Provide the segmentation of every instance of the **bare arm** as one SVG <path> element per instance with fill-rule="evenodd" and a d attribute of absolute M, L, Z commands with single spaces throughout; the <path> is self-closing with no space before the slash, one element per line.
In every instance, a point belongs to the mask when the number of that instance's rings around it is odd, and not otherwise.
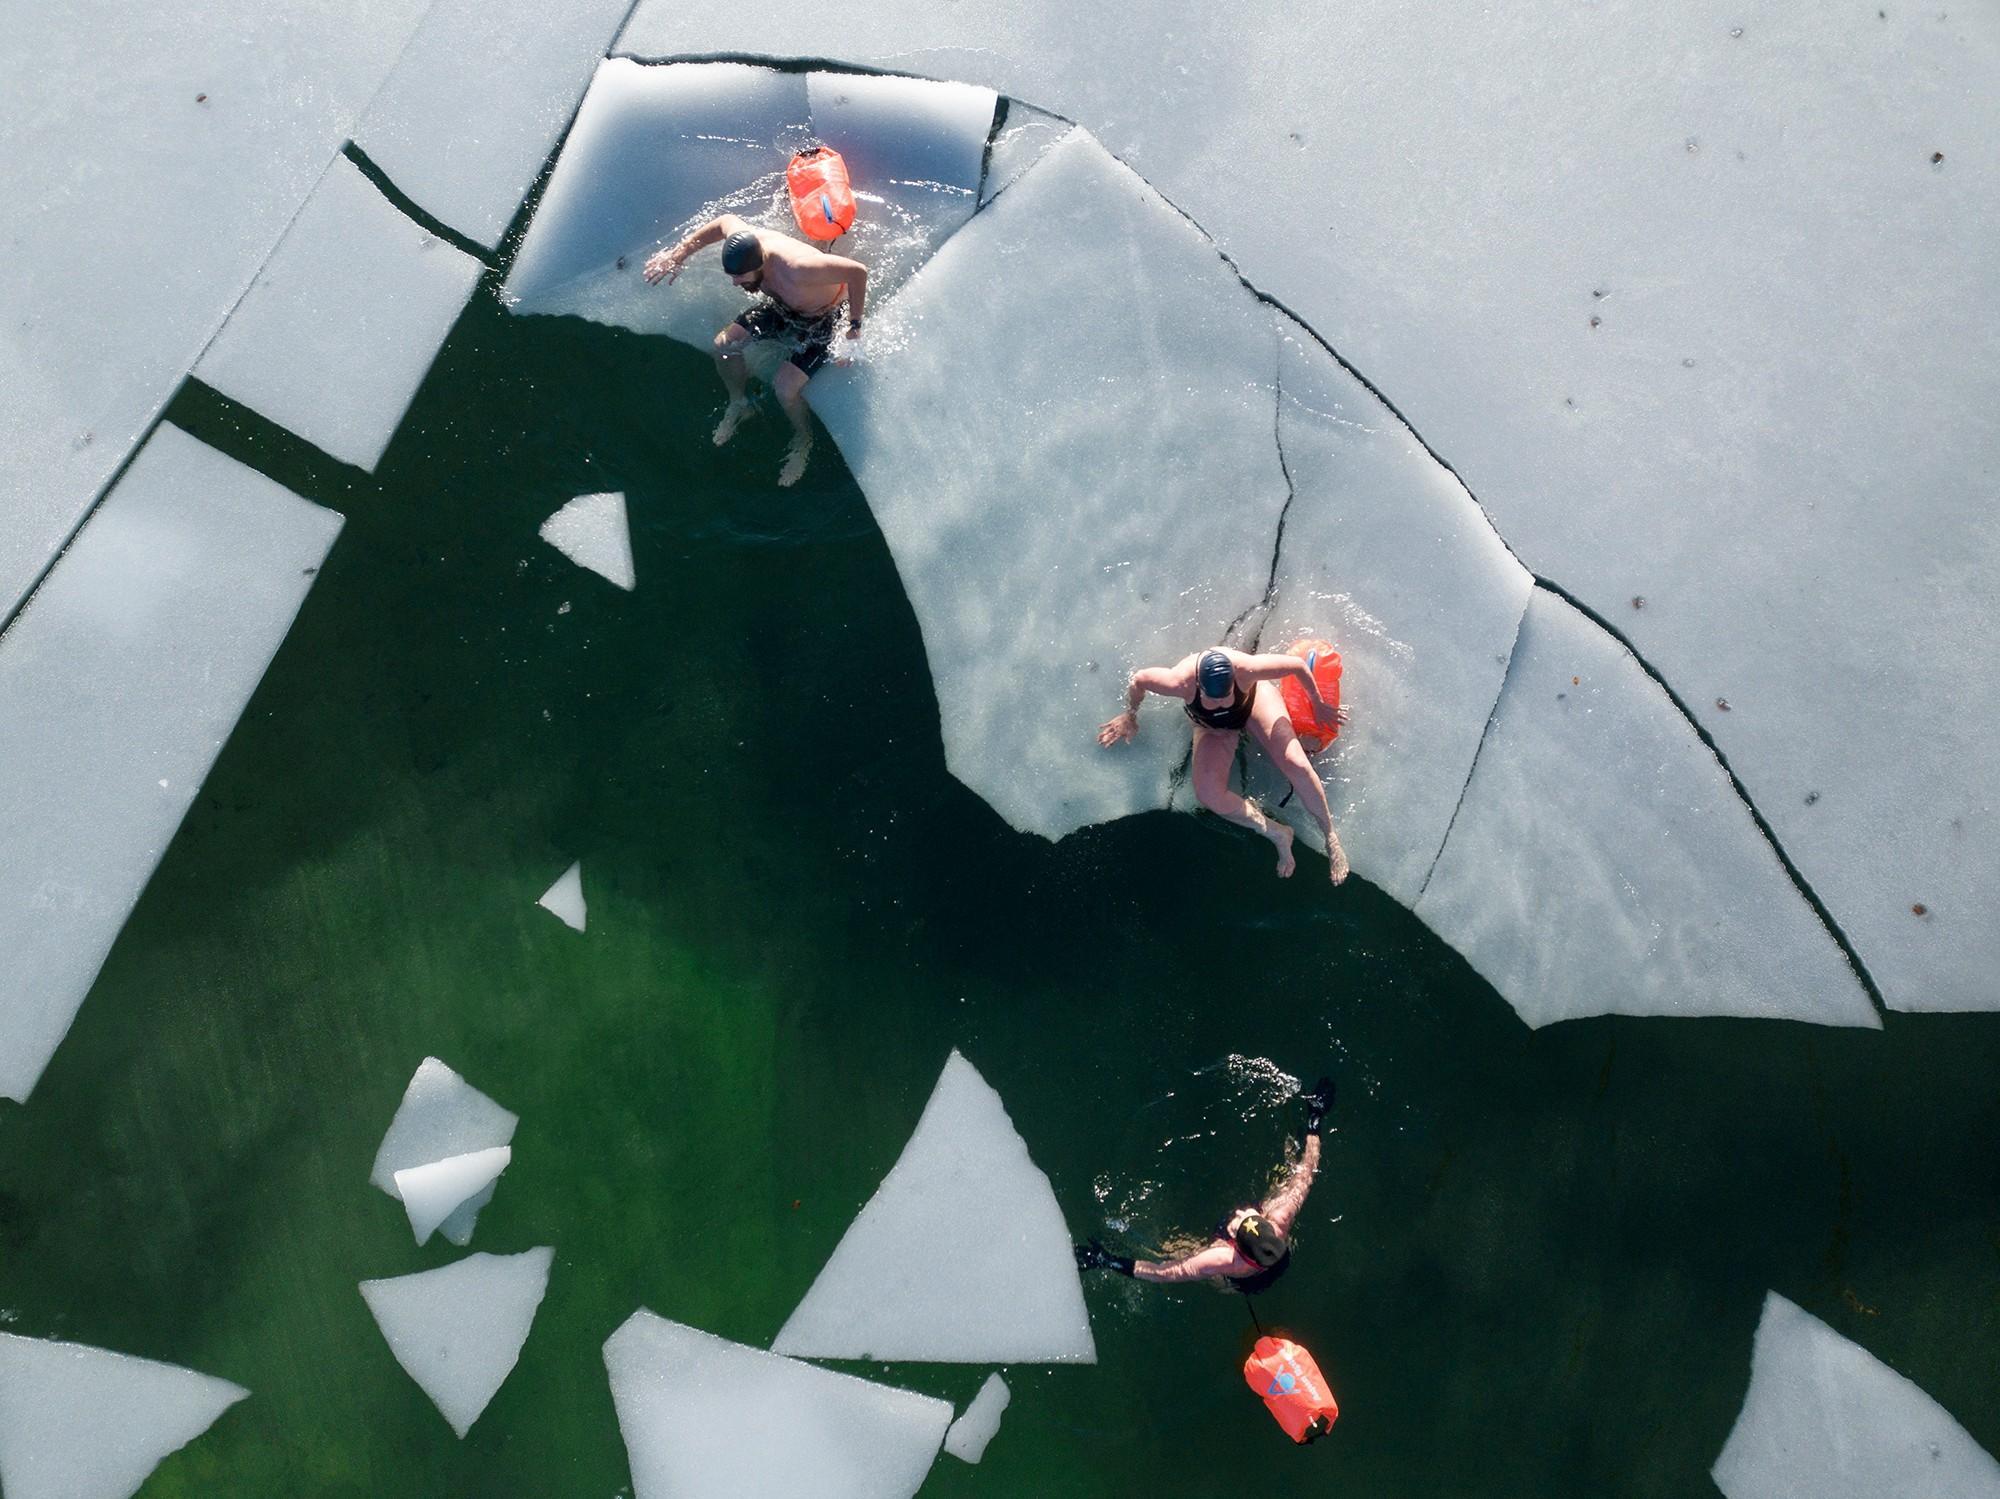
<path fill-rule="evenodd" d="M 1311 668 L 1303 658 L 1289 654 L 1259 654 L 1253 655 L 1231 652 L 1232 663 L 1240 676 L 1251 681 L 1281 680 L 1288 676 L 1300 678 L 1316 708 L 1324 711 L 1327 707 Z"/>
<path fill-rule="evenodd" d="M 1236 1248 L 1226 1243 L 1217 1243 L 1175 1260 L 1163 1262 L 1143 1260 L 1135 1261 L 1132 1273 L 1135 1278 L 1158 1283 L 1182 1283 L 1208 1278 L 1226 1277 L 1237 1256 Z"/>
<path fill-rule="evenodd" d="M 1279 1232 L 1289 1237 L 1292 1226 L 1308 1195 L 1320 1161 L 1320 1137 L 1315 1131 L 1307 1134 L 1301 1156 L 1284 1183 L 1260 1207 L 1261 1214 L 1278 1228 Z"/>
<path fill-rule="evenodd" d="M 1100 726 L 1098 738 L 1101 745 L 1108 747 L 1133 736 L 1136 731 L 1136 716 L 1139 705 L 1148 693 L 1174 697 L 1184 702 L 1192 698 L 1197 656 L 1188 656 L 1172 667 L 1146 668 L 1134 673 L 1128 683 L 1125 712 Z"/>
<path fill-rule="evenodd" d="M 731 234 L 751 228 L 750 224 L 734 214 L 723 214 L 694 231 L 672 247 L 656 252 L 646 263 L 643 273 L 649 284 L 656 284 L 664 278 L 671 283 L 689 257 L 698 250 L 727 238 Z"/>

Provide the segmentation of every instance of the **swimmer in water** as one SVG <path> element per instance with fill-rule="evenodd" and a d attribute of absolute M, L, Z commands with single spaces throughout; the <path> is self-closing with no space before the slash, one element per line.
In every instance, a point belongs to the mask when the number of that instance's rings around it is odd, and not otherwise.
<path fill-rule="evenodd" d="M 1308 1108 L 1303 1150 L 1283 1184 L 1260 1204 L 1242 1204 L 1219 1222 L 1206 1246 L 1170 1261 L 1139 1260 L 1110 1253 L 1096 1238 L 1073 1247 L 1079 1270 L 1107 1269 L 1139 1280 L 1168 1284 L 1220 1278 L 1245 1295 L 1264 1291 L 1285 1273 L 1291 1262 L 1291 1231 L 1309 1191 L 1320 1160 L 1320 1133 L 1323 1117 L 1333 1102 L 1334 1088 L 1331 1078 L 1322 1077 L 1311 1091 L 1300 1096 Z"/>
<path fill-rule="evenodd" d="M 1142 669 L 1129 679 L 1126 711 L 1099 727 L 1099 744 L 1109 748 L 1135 735 L 1137 709 L 1148 692 L 1181 700 L 1193 727 L 1192 777 L 1196 797 L 1205 808 L 1270 840 L 1278 850 L 1277 875 L 1288 878 L 1296 869 L 1292 829 L 1228 787 L 1228 778 L 1242 730 L 1247 727 L 1284 774 L 1324 835 L 1332 884 L 1342 884 L 1351 868 L 1335 831 L 1325 789 L 1294 731 L 1277 682 L 1288 675 L 1301 678 L 1316 710 L 1323 716 L 1328 708 L 1306 660 L 1292 655 L 1251 655 L 1221 647 L 1185 657 L 1174 666 Z M 1349 716 L 1345 707 L 1334 710 L 1335 721 L 1345 725 Z"/>
<path fill-rule="evenodd" d="M 721 240 L 723 269 L 737 287 L 762 297 L 715 336 L 712 347 L 729 401 L 712 438 L 717 446 L 727 443 L 752 408 L 746 393 L 745 347 L 754 340 L 784 341 L 793 351 L 772 376 L 772 387 L 794 430 L 778 482 L 787 488 L 803 476 L 813 439 L 803 391 L 812 375 L 828 361 L 842 304 L 847 310 L 846 340 L 861 336 L 868 283 L 867 268 L 849 258 L 828 254 L 788 235 L 754 228 L 734 214 L 724 214 L 648 260 L 642 273 L 649 284 L 671 283 L 694 252 Z"/>

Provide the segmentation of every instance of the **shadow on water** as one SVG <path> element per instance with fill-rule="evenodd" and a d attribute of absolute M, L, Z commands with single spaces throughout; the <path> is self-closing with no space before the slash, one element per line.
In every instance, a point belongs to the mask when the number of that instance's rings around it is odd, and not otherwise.
<path fill-rule="evenodd" d="M 638 1304 L 735 1338 L 768 1342 L 905 1139 L 949 1047 L 961 1047 L 1004 1096 L 1076 1230 L 1150 1246 L 1262 1186 L 1296 1110 L 1254 1061 L 1342 1080 L 1323 1179 L 1301 1221 L 1299 1263 L 1261 1308 L 1320 1354 L 1346 1412 L 1328 1443 L 1294 1454 L 1239 1381 L 1250 1323 L 1234 1297 L 1091 1280 L 1098 1368 L 1009 1371 L 1016 1400 L 982 1467 L 940 1461 L 927 1495 L 1194 1493 L 1257 1470 L 1403 1496 L 1699 1493 L 1741 1401 L 1760 1299 L 1775 1287 L 1913 1378 L 1999 1450 L 2000 1204 L 1995 1026 L 1984 1018 L 1893 1018 L 1882 1035 L 1746 1022 L 1587 1021 L 1532 1034 L 1458 959 L 1376 890 L 1270 879 L 1267 850 L 1186 816 L 1148 815 L 1050 844 L 1012 833 L 946 773 L 920 634 L 862 498 L 826 440 L 798 491 L 774 489 L 783 425 L 772 412 L 722 452 L 706 439 L 719 401 L 706 360 L 679 346 L 566 320 L 513 320 L 483 296 L 467 311 L 376 478 L 326 466 L 196 392 L 173 415 L 350 517 L 320 581 L 30 1107 L 0 1112 L 0 1300 L 21 1332 L 72 1337 L 224 1374 L 256 1393 L 156 1476 L 148 1494 L 613 1495 L 630 1483 L 597 1348 Z M 391 1361 L 354 1284 L 449 1262 L 456 1250 L 413 1246 L 398 1206 L 365 1184 L 373 1152 L 411 1070 L 434 1052 L 523 1116 L 513 1161 L 474 1248 L 558 1247 L 550 1293 L 516 1372 L 462 1445 Z M 539 522 L 579 492 L 627 493 L 640 587 L 621 594 L 536 540 Z M 573 856 L 583 859 L 591 927 L 579 938 L 532 905 Z M 964 1402 L 986 1370 L 900 1366 L 889 1378 Z M 733 1263 L 706 1251 L 707 1227 L 725 1210 L 749 1225 Z"/>

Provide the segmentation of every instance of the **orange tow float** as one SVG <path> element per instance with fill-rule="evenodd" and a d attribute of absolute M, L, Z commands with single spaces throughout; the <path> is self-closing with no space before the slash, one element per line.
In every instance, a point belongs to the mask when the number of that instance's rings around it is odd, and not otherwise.
<path fill-rule="evenodd" d="M 1338 738 L 1339 726 L 1333 714 L 1339 705 L 1339 690 L 1342 667 L 1339 655 L 1331 643 L 1322 639 L 1308 638 L 1295 642 L 1286 652 L 1305 660 L 1327 704 L 1328 712 L 1324 717 L 1317 716 L 1304 685 L 1293 677 L 1284 678 L 1280 684 L 1284 705 L 1301 744 L 1309 754 L 1319 754 Z"/>
<path fill-rule="evenodd" d="M 838 153 L 825 146 L 813 146 L 794 154 L 787 167 L 786 180 L 795 220 L 806 237 L 827 243 L 837 239 L 852 226 L 857 208 L 844 160 Z"/>
<path fill-rule="evenodd" d="M 1310 1352 L 1288 1339 L 1266 1335 L 1259 1338 L 1243 1370 L 1250 1389 L 1262 1398 L 1267 1408 L 1294 1442 L 1301 1445 L 1311 1443 L 1328 1432 L 1340 1414 L 1336 1400 Z"/>

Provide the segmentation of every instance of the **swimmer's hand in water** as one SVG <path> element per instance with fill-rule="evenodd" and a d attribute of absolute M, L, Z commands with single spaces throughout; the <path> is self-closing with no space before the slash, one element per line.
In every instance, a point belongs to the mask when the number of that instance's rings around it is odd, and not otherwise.
<path fill-rule="evenodd" d="M 1135 1261 L 1129 1257 L 1113 1255 L 1106 1250 L 1099 1240 L 1093 1238 L 1086 1243 L 1072 1246 L 1079 1271 L 1106 1269 L 1128 1276 L 1134 1276 Z"/>
<path fill-rule="evenodd" d="M 1098 731 L 1098 743 L 1107 748 L 1136 735 L 1136 711 L 1129 710 L 1103 724 Z"/>
<path fill-rule="evenodd" d="M 644 279 L 650 284 L 657 284 L 664 278 L 670 285 L 682 270 L 682 261 L 672 249 L 664 249 L 657 252 L 647 260 L 643 269 Z"/>
<path fill-rule="evenodd" d="M 1319 1134 L 1325 1115 L 1332 1105 L 1335 1095 L 1335 1086 L 1330 1076 L 1322 1076 L 1311 1090 L 1300 1095 L 1301 1102 L 1307 1107 L 1306 1135 Z"/>

